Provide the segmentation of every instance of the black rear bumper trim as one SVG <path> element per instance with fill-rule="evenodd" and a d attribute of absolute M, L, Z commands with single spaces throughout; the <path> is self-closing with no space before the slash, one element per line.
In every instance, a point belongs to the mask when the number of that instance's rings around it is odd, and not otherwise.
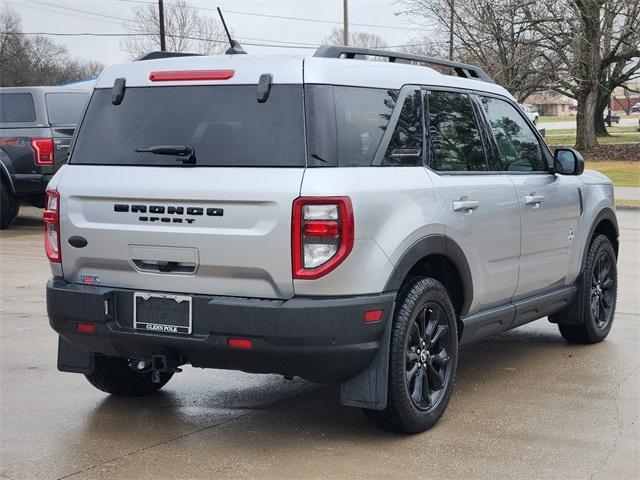
<path fill-rule="evenodd" d="M 348 297 L 294 297 L 288 300 L 275 300 L 218 296 L 193 295 L 193 335 L 180 335 L 149 333 L 133 329 L 133 290 L 71 284 L 59 278 L 51 278 L 47 284 L 47 310 L 52 328 L 72 344 L 87 352 L 147 360 L 158 353 L 176 356 L 197 367 L 223 368 L 258 373 L 276 373 L 288 376 L 298 376 L 317 382 L 338 382 L 353 377 L 369 365 L 378 352 L 386 324 L 392 315 L 396 292 Z M 247 338 L 253 342 L 252 350 L 238 350 L 227 347 L 227 340 L 231 337 Z M 381 321 L 371 324 L 364 324 L 364 311 L 382 309 L 384 313 Z M 95 324 L 96 332 L 92 334 L 76 333 L 77 322 Z"/>

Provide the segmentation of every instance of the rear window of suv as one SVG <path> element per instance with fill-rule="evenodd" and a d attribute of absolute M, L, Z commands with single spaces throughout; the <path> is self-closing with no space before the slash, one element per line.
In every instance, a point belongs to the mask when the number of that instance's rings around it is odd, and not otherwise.
<path fill-rule="evenodd" d="M 30 93 L 2 93 L 0 96 L 0 123 L 22 123 L 35 122 L 36 118 L 35 108 L 33 98 Z"/>
<path fill-rule="evenodd" d="M 198 166 L 292 167 L 305 165 L 303 85 L 273 85 L 266 103 L 257 102 L 257 85 L 238 85 L 216 86 L 197 86 L 145 87 L 126 88 L 121 105 L 112 105 L 112 89 L 99 89 L 94 92 L 79 132 L 70 162 L 75 164 L 181 166 L 173 155 L 161 155 L 135 150 L 157 146 L 189 146 L 193 148 Z"/>
<path fill-rule="evenodd" d="M 49 123 L 54 126 L 61 125 L 75 125 L 80 121 L 80 117 L 82 113 L 88 98 L 88 94 L 82 93 L 46 93 L 45 98 L 48 115 Z"/>

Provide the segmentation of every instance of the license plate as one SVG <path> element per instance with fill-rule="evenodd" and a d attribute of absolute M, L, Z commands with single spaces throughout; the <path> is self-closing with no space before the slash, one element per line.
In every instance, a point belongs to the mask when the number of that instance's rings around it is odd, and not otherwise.
<path fill-rule="evenodd" d="M 161 333 L 188 334 L 192 334 L 192 297 L 186 296 L 156 293 L 134 292 L 134 302 L 133 325 L 135 329 Z"/>

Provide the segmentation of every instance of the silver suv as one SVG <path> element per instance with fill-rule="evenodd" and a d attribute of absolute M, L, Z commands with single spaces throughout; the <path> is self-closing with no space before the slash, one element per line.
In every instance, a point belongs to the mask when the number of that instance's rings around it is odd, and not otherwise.
<path fill-rule="evenodd" d="M 115 395 L 144 395 L 160 389 L 183 364 L 303 377 L 314 382 L 340 382 L 342 404 L 361 408 L 376 425 L 395 431 L 420 432 L 434 425 L 446 408 L 454 384 L 459 347 L 546 316 L 569 342 L 593 343 L 605 339 L 611 327 L 615 308 L 618 235 L 611 182 L 598 172 L 586 171 L 580 153 L 565 148 L 552 153 L 509 93 L 476 67 L 425 57 L 343 47 L 322 47 L 310 58 L 235 55 L 145 60 L 107 68 L 98 80 L 72 148 L 69 161 L 49 183 L 45 243 L 53 274 L 46 288 L 50 325 L 60 334 L 58 369 L 85 374 L 94 387 Z"/>

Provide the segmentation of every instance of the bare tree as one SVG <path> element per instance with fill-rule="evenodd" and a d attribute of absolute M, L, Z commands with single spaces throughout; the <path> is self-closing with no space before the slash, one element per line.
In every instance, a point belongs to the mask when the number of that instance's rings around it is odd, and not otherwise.
<path fill-rule="evenodd" d="M 602 114 L 613 89 L 628 79 L 628 73 L 638 70 L 638 65 L 629 69 L 628 64 L 640 56 L 640 0 L 539 0 L 525 5 L 526 16 L 532 29 L 539 35 L 538 44 L 550 64 L 554 64 L 556 68 L 544 70 L 552 89 L 577 100 L 577 124 L 576 147 L 584 149 L 598 145 L 596 126 L 602 123 Z"/>
<path fill-rule="evenodd" d="M 65 47 L 57 44 L 43 36 L 36 36 L 26 37 L 22 32 L 20 16 L 14 11 L 7 7 L 0 14 L 0 48 L 0 86 L 47 85 L 53 85 L 86 79 L 96 75 L 104 68 L 99 62 L 89 62 L 79 59 L 70 57 Z"/>
<path fill-rule="evenodd" d="M 192 7 L 184 0 L 178 0 L 164 5 L 165 33 L 167 50 L 174 52 L 189 52 L 209 55 L 223 53 L 229 46 L 222 26 L 212 18 L 199 15 L 198 11 Z M 134 35 L 126 38 L 124 45 L 131 58 L 136 58 L 152 51 L 160 50 L 159 17 L 158 7 L 154 2 L 134 8 L 134 22 L 126 25 L 127 30 Z"/>
<path fill-rule="evenodd" d="M 545 61 L 536 48 L 532 48 L 535 38 L 526 20 L 522 6 L 524 0 L 455 0 L 453 12 L 451 0 L 399 0 L 405 9 L 402 13 L 415 24 L 424 26 L 430 32 L 424 41 L 430 51 L 436 52 L 445 59 L 448 55 L 449 42 L 435 42 L 432 38 L 448 38 L 452 32 L 454 46 L 453 51 L 455 60 L 479 65 L 499 83 L 509 89 L 518 100 L 522 101 L 532 93 L 546 88 L 541 79 L 540 71 L 545 68 Z M 451 19 L 455 23 L 451 29 Z"/>
<path fill-rule="evenodd" d="M 349 46 L 365 48 L 382 49 L 388 47 L 388 45 L 383 38 L 375 34 L 364 32 L 349 32 Z M 321 43 L 324 45 L 343 45 L 343 27 L 336 27 L 332 30 L 331 34 L 324 38 Z"/>

